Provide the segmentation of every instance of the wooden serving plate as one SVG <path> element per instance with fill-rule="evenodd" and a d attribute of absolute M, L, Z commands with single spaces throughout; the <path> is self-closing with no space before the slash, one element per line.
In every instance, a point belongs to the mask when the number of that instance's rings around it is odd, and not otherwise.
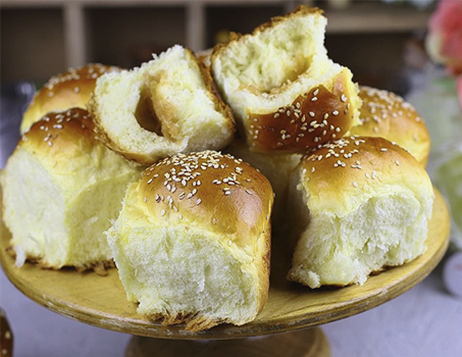
<path fill-rule="evenodd" d="M 253 336 L 259 336 L 295 330 L 315 326 L 363 312 L 387 301 L 401 294 L 415 285 L 427 276 L 442 258 L 448 245 L 449 227 L 449 217 L 446 205 L 439 192 L 435 190 L 436 197 L 427 242 L 427 250 L 422 256 L 402 266 L 389 269 L 369 278 L 365 285 L 313 290 L 280 280 L 271 285 L 268 302 L 255 321 L 240 327 L 228 325 L 223 325 L 196 334 L 185 330 L 180 326 L 166 327 L 148 320 L 136 313 L 136 304 L 128 302 L 115 269 L 110 270 L 108 276 L 100 276 L 94 273 L 79 273 L 71 269 L 58 271 L 45 270 L 31 264 L 26 264 L 21 268 L 15 267 L 13 258 L 6 253 L 10 235 L 0 219 L 0 261 L 7 276 L 16 287 L 34 301 L 58 313 L 95 326 L 136 335 L 170 339 L 232 339 Z"/>

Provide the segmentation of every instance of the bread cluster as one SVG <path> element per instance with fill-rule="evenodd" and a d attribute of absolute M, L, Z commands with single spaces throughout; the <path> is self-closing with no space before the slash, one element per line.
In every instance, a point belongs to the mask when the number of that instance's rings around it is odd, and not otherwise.
<path fill-rule="evenodd" d="M 285 270 L 288 279 L 314 289 L 326 285 L 363 284 L 371 273 L 410 261 L 425 252 L 428 222 L 432 214 L 433 188 L 424 167 L 431 143 L 424 122 L 411 106 L 395 94 L 354 84 L 351 71 L 329 59 L 324 43 L 326 20 L 321 10 L 304 7 L 260 26 L 251 33 L 233 36 L 232 40 L 198 56 L 178 45 L 129 71 L 101 65 L 90 65 L 52 78 L 36 95 L 24 116 L 21 140 L 7 164 L 2 180 L 4 219 L 12 234 L 11 244 L 19 266 L 27 260 L 55 270 L 67 266 L 83 269 L 108 266 L 114 261 L 128 300 L 138 304 L 138 313 L 167 325 L 184 323 L 187 330 L 199 331 L 223 323 L 241 325 L 254 320 L 268 299 L 271 246 L 276 250 L 275 258 L 292 262 Z"/>

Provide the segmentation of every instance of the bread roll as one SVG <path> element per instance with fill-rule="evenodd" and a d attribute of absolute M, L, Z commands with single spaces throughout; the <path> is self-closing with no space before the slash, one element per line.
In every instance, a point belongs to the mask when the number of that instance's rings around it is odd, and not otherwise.
<path fill-rule="evenodd" d="M 360 96 L 363 102 L 360 112 L 360 118 L 361 124 L 352 128 L 351 135 L 382 137 L 390 141 L 395 142 L 414 156 L 424 167 L 427 163 L 431 144 L 428 131 L 424 122 L 412 105 L 406 102 L 400 97 L 388 91 L 373 88 L 365 86 L 360 86 Z"/>
<path fill-rule="evenodd" d="M 139 181 L 129 186 L 120 215 L 107 234 L 121 280 L 130 301 L 139 302 L 138 312 L 154 319 L 162 319 L 165 325 L 185 323 L 188 330 L 203 330 L 223 322 L 241 325 L 253 320 L 262 308 L 267 298 L 268 290 L 270 243 L 270 219 L 273 194 L 270 184 L 264 176 L 241 160 L 212 151 L 205 151 L 191 154 L 178 154 L 160 161 L 146 170 Z"/>
<path fill-rule="evenodd" d="M 402 148 L 382 138 L 360 137 L 348 137 L 328 144 L 304 158 L 294 174 L 291 190 L 292 211 L 300 214 L 293 226 L 299 231 L 296 237 L 298 241 L 288 279 L 316 288 L 325 285 L 336 285 L 363 284 L 371 273 L 389 266 L 400 265 L 417 257 L 425 251 L 428 225 L 431 215 L 434 196 L 431 182 L 426 172 L 418 162 Z"/>
<path fill-rule="evenodd" d="M 324 43 L 325 28 L 327 21 L 320 10 L 301 6 L 299 9 L 283 17 L 277 17 L 255 29 L 251 34 L 237 36 L 226 44 L 215 46 L 211 59 L 211 70 L 220 90 L 239 121 L 251 151 L 268 152 L 303 152 L 308 148 L 315 147 L 330 140 L 342 137 L 354 124 L 358 124 L 360 101 L 350 70 L 335 63 L 328 58 Z"/>
<path fill-rule="evenodd" d="M 119 67 L 107 66 L 100 64 L 89 64 L 79 68 L 72 68 L 65 72 L 57 75 L 49 79 L 47 83 L 36 93 L 32 101 L 24 114 L 20 129 L 22 134 L 28 130 L 34 122 L 38 121 L 49 112 L 62 111 L 73 107 L 86 108 L 86 106 L 96 83 L 96 79 L 105 73 L 119 71 Z"/>
<path fill-rule="evenodd" d="M 206 149 L 218 149 L 227 145 L 232 139 L 234 132 L 234 124 L 230 110 L 215 93 L 210 75 L 197 60 L 192 52 L 177 45 L 158 56 L 154 55 L 154 59 L 133 70 L 105 75 L 98 79 L 93 98 L 88 107 L 95 117 L 98 132 L 108 146 L 130 158 L 146 164 L 152 163 L 161 158 L 180 152 L 200 151 Z"/>
<path fill-rule="evenodd" d="M 109 261 L 111 257 L 110 250 L 103 232 L 109 228 L 111 220 L 115 219 L 121 207 L 121 201 L 127 185 L 138 177 L 140 171 L 135 165 L 116 153 L 108 149 L 94 138 L 92 119 L 85 109 L 73 108 L 63 112 L 50 113 L 34 124 L 24 136 L 8 161 L 2 178 L 3 194 L 4 220 L 12 235 L 11 244 L 15 251 L 18 265 L 22 265 L 26 259 L 38 261 L 41 266 L 58 269 L 64 266 L 72 266 L 84 269 Z"/>

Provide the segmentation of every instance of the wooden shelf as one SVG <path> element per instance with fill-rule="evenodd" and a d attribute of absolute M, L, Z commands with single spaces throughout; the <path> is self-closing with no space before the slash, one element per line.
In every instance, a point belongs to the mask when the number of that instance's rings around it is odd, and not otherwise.
<path fill-rule="evenodd" d="M 127 41 L 137 42 L 141 46 L 147 47 L 150 40 L 159 48 L 179 43 L 197 51 L 213 45 L 217 31 L 226 30 L 245 32 L 272 16 L 288 12 L 301 3 L 326 7 L 326 14 L 329 21 L 327 31 L 328 35 L 348 34 L 399 33 L 424 29 L 427 24 L 430 12 L 403 5 L 389 5 L 378 2 L 353 2 L 351 6 L 341 10 L 328 8 L 326 2 L 310 0 L 69 0 L 2 0 L 0 4 L 0 12 L 22 11 L 29 16 L 35 11 L 42 11 L 56 14 L 44 25 L 48 30 L 47 34 L 40 39 L 47 52 L 53 51 L 52 60 L 48 54 L 38 53 L 41 62 L 48 63 L 37 70 L 31 67 L 31 72 L 35 74 L 34 80 L 43 80 L 48 70 L 52 74 L 70 66 L 79 66 L 90 61 L 101 61 L 123 65 L 130 65 L 131 61 L 112 50 L 117 46 L 116 38 L 121 37 L 121 48 L 127 49 Z M 12 28 L 15 28 L 26 41 L 22 47 L 35 48 L 40 44 L 29 44 L 29 33 L 35 34 L 41 19 L 35 19 L 31 22 L 21 21 L 19 14 L 14 21 L 6 19 L 2 24 L 2 52 L 3 62 L 15 62 L 20 48 L 4 42 L 11 42 Z M 2 75 L 7 78 L 18 78 L 15 72 L 7 72 L 3 64 Z M 114 30 L 112 35 L 105 27 L 106 23 Z M 176 15 L 164 10 L 174 8 Z M 108 12 L 107 19 L 103 19 L 103 12 Z M 26 56 L 30 58 L 34 54 L 27 52 Z M 107 44 L 103 37 L 108 35 Z M 137 22 L 136 13 L 141 20 Z M 148 16 L 153 19 L 151 25 Z M 28 75 L 27 69 L 23 74 Z"/>

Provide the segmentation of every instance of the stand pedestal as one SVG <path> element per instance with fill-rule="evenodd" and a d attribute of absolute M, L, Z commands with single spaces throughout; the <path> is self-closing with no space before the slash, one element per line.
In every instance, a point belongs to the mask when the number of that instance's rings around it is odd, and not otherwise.
<path fill-rule="evenodd" d="M 227 340 L 192 341 L 190 340 L 175 340 L 157 339 L 145 337 L 133 336 L 127 345 L 125 357 L 150 357 L 154 356 L 165 357 L 179 357 L 183 356 L 194 357 L 209 357 L 213 356 L 228 357 L 261 357 L 266 356 L 303 357 L 330 357 L 330 351 L 328 341 L 326 337 L 320 328 L 312 328 L 300 331 L 261 337 Z"/>

